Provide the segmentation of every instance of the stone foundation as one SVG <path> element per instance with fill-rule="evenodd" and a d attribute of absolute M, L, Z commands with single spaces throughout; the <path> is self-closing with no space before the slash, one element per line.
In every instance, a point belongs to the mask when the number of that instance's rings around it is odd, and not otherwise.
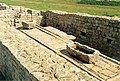
<path fill-rule="evenodd" d="M 99 50 L 103 53 L 107 55 L 112 57 L 116 57 L 116 59 L 120 60 L 120 28 L 120 19 L 118 18 L 106 17 L 100 16 L 96 16 L 85 14 L 74 13 L 70 13 L 59 11 L 42 11 L 43 18 L 42 21 L 41 25 L 44 26 L 52 26 L 69 34 L 71 34 L 77 37 L 77 39 L 76 40 L 81 43 L 89 46 Z"/>
<path fill-rule="evenodd" d="M 118 63 L 115 63 L 115 62 L 105 58 L 101 55 L 101 59 L 94 64 L 87 64 L 82 62 L 78 63 L 79 61 L 75 58 L 70 56 L 66 50 L 66 44 L 74 41 L 70 41 L 75 38 L 74 36 L 70 36 L 63 32 L 58 30 L 59 29 L 76 36 L 78 41 L 83 41 L 83 43 L 86 42 L 89 44 L 94 43 L 90 41 L 88 39 L 88 34 L 87 34 L 89 29 L 86 29 L 86 33 L 84 26 L 79 28 L 84 28 L 76 32 L 76 25 L 78 25 L 78 20 L 74 21 L 74 17 L 77 18 L 76 16 L 77 15 L 73 16 L 74 14 L 70 14 L 70 18 L 67 16 L 68 14 L 59 14 L 55 12 L 54 13 L 50 11 L 44 12 L 43 19 L 41 25 L 42 25 L 46 26 L 51 24 L 52 25 L 58 29 L 56 29 L 52 27 L 48 27 L 42 28 L 43 27 L 35 28 L 30 30 L 26 30 L 22 29 L 21 22 L 22 21 L 25 20 L 29 20 L 31 17 L 28 13 L 26 17 L 26 9 L 24 10 L 25 9 L 21 7 L 19 8 L 15 7 L 16 9 L 12 8 L 12 10 L 3 10 L 1 11 L 0 20 L 1 27 L 0 28 L 0 41 L 2 41 L 2 43 L 0 43 L 0 71 L 5 77 L 7 81 L 11 80 L 16 81 L 85 81 L 104 81 L 101 78 L 105 80 L 112 80 L 117 81 L 119 80 L 120 72 Z M 33 13 L 31 18 L 35 18 L 33 17 L 37 15 L 37 17 L 40 16 L 39 11 L 35 11 L 36 15 L 33 16 Z M 18 20 L 15 21 L 14 19 L 17 15 L 19 17 L 21 21 Z M 108 36 L 107 41 L 108 43 L 112 43 L 111 39 Z M 51 18 L 51 14 L 54 14 L 52 20 L 48 21 L 49 19 L 49 15 Z M 101 42 L 97 38 L 95 44 L 97 44 L 97 42 Z M 62 18 L 57 17 L 57 15 L 63 16 L 63 18 L 61 17 Z M 116 41 L 119 43 L 118 39 L 120 38 L 118 36 Z M 16 22 L 18 24 L 17 25 L 13 27 L 13 26 Z M 72 27 L 68 25 L 73 24 Z M 79 35 L 77 36 L 78 33 L 80 33 L 80 37 Z M 93 40 L 92 36 L 91 35 L 91 40 Z M 71 22 L 71 16 L 73 19 Z M 118 32 L 119 27 L 115 27 L 118 28 L 117 30 Z M 60 22 L 57 20 L 61 19 Z M 65 19 L 64 20 L 64 15 L 65 15 Z M 120 46 L 117 43 L 118 47 Z"/>
<path fill-rule="evenodd" d="M 30 29 L 35 28 L 36 24 L 36 21 L 24 21 L 22 22 L 23 28 L 25 28 Z"/>
<path fill-rule="evenodd" d="M 10 7 L 5 4 L 1 3 L 0 4 L 0 10 L 5 10 L 9 8 Z"/>
<path fill-rule="evenodd" d="M 21 65 L 21 64 L 10 51 L 7 47 L 0 42 L 0 63 L 1 67 L 0 70 L 5 77 L 6 80 L 9 81 L 7 80 L 21 81 L 38 81 L 33 75 L 29 73 L 27 69 Z"/>

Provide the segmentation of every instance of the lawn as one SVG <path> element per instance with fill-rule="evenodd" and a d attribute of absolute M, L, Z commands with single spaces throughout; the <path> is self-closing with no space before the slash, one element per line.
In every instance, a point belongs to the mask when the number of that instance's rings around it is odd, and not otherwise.
<path fill-rule="evenodd" d="M 82 4 L 78 4 L 79 0 L 0 0 L 1 3 L 5 3 L 9 5 L 14 5 L 23 6 L 38 10 L 59 10 L 71 12 L 78 12 L 91 14 L 96 15 L 112 16 L 116 16 L 120 17 L 120 6 L 108 6 L 92 5 Z"/>

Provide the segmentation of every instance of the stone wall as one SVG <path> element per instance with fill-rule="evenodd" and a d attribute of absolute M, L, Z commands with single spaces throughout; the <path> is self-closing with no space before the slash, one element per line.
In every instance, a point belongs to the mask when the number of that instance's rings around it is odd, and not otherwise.
<path fill-rule="evenodd" d="M 0 10 L 5 10 L 9 8 L 10 7 L 5 4 L 1 3 L 0 4 Z"/>
<path fill-rule="evenodd" d="M 27 69 L 23 67 L 20 63 L 15 57 L 9 50 L 9 49 L 0 42 L 0 66 L 1 64 L 0 70 L 5 77 L 6 81 L 38 81 L 33 75 L 29 73 Z"/>
<path fill-rule="evenodd" d="M 103 53 L 109 56 L 115 57 L 116 59 L 120 60 L 120 19 L 118 18 L 95 16 L 86 14 L 74 13 L 70 13 L 59 11 L 43 11 L 40 13 L 44 16 L 43 17 L 41 25 L 44 26 L 52 26 L 61 30 L 69 34 L 71 34 L 77 37 L 77 39 L 76 40 L 83 44 L 85 44 L 91 47 L 95 48 L 99 50 Z"/>

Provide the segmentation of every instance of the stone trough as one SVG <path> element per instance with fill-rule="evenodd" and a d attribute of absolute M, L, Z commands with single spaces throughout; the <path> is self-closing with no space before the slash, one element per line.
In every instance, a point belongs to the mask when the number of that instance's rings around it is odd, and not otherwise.
<path fill-rule="evenodd" d="M 75 56 L 79 58 L 79 59 L 84 61 L 88 63 L 94 63 L 98 61 L 100 53 L 99 51 L 89 47 L 85 45 L 83 45 L 77 42 L 73 42 L 75 43 L 71 43 L 67 45 L 67 50 L 70 54 Z"/>
<path fill-rule="evenodd" d="M 34 20 L 32 21 L 24 21 L 22 22 L 23 28 L 30 29 L 32 29 L 36 27 L 36 21 Z"/>

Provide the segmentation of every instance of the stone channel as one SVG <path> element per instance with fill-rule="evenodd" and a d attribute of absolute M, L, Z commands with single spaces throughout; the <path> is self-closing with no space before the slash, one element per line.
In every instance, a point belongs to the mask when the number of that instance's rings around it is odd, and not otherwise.
<path fill-rule="evenodd" d="M 72 56 L 67 52 L 66 47 L 67 44 L 72 43 L 77 40 L 82 43 L 85 39 L 86 41 L 84 42 L 90 41 L 87 44 L 91 43 L 93 46 L 93 40 L 89 41 L 87 37 L 88 37 L 87 33 L 89 29 L 85 30 L 83 25 L 83 27 L 82 28 L 82 24 L 80 28 L 76 29 L 76 23 L 80 22 L 79 20 L 79 16 L 82 21 L 86 22 L 86 16 L 82 15 L 70 14 L 66 12 L 56 11 L 44 11 L 30 10 L 32 9 L 16 6 L 8 6 L 4 4 L 1 4 L 0 7 L 0 40 L 0 80 L 13 81 L 116 81 L 120 80 L 120 63 L 117 61 L 102 54 L 100 54 L 98 61 L 92 64 L 86 63 L 79 59 Z M 107 27 L 112 24 L 112 26 L 117 28 L 115 28 L 111 29 L 111 32 L 114 31 L 115 35 L 110 35 L 110 37 L 106 35 L 105 38 L 109 45 L 113 45 L 110 47 L 113 48 L 112 46 L 120 48 L 118 43 L 120 43 L 119 38 L 119 20 L 113 20 L 104 18 L 102 19 L 106 21 L 103 25 Z M 22 22 L 28 21 L 32 21 L 30 20 L 35 20 L 36 22 L 36 26 L 32 22 L 33 29 L 30 25 L 25 28 L 22 26 Z M 115 49 L 117 50 L 116 52 L 114 49 L 110 51 L 112 53 L 119 54 L 120 49 Z M 96 21 L 95 21 L 98 26 L 98 31 L 100 25 L 98 25 L 99 20 L 103 18 L 97 19 L 100 17 L 95 17 Z M 81 41 L 79 41 L 79 35 L 75 35 L 79 32 L 81 32 L 80 35 Z M 91 19 L 91 17 L 88 19 L 91 20 L 88 24 L 91 25 L 90 23 L 95 23 Z M 71 27 L 75 28 L 75 31 L 70 30 L 72 29 Z M 76 20 L 76 15 L 78 18 L 78 20 Z M 91 27 L 90 26 L 90 30 L 93 31 Z M 105 53 L 110 54 L 109 51 Z M 104 46 L 108 47 L 108 44 Z M 96 45 L 95 48 L 98 46 L 100 45 Z M 66 17 L 68 17 L 67 20 L 66 19 L 65 21 Z M 109 21 L 108 25 L 106 23 Z M 31 18 L 31 14 L 32 12 L 32 16 Z M 30 23 L 26 23 L 24 24 L 28 24 Z M 96 40 L 96 37 L 94 36 Z M 68 30 L 65 29 L 67 28 Z M 68 32 L 69 29 L 69 34 Z M 70 34 L 72 35 L 67 35 Z"/>

